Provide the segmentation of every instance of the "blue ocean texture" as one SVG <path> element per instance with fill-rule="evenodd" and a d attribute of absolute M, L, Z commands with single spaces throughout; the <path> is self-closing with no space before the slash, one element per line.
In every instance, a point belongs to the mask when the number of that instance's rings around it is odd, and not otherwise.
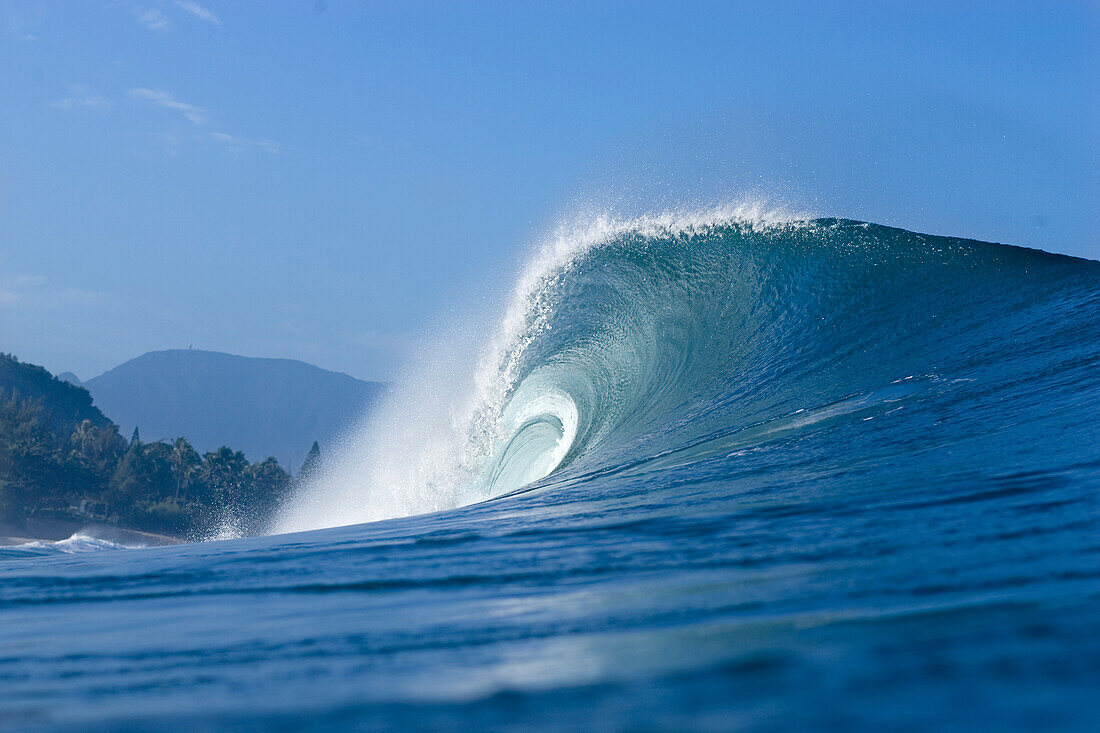
<path fill-rule="evenodd" d="M 446 436 L 433 426 L 423 456 L 385 422 L 390 449 L 352 443 L 266 536 L 132 550 L 82 535 L 63 542 L 0 548 L 0 728 L 12 730 L 524 729 L 609 730 L 1099 730 L 1100 674 L 1100 262 L 837 219 L 764 223 L 722 216 L 685 221 L 656 217 L 561 237 L 521 279 L 515 302 L 472 380 L 477 384 Z M 400 400 L 385 419 L 400 424 Z"/>

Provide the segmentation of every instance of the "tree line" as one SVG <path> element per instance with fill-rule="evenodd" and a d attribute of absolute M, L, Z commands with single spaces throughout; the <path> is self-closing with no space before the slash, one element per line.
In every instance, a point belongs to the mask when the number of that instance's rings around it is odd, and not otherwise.
<path fill-rule="evenodd" d="M 102 520 L 129 528 L 195 538 L 207 536 L 227 526 L 248 535 L 262 532 L 291 492 L 293 479 L 272 457 L 251 464 L 242 452 L 225 447 L 200 455 L 183 436 L 171 441 L 142 442 L 137 428 L 128 441 L 119 434 L 118 427 L 93 407 L 86 390 L 56 379 L 44 369 L 18 362 L 13 356 L 0 354 L 0 520 L 17 526 L 30 517 Z M 316 442 L 302 471 L 307 474 L 319 455 Z"/>

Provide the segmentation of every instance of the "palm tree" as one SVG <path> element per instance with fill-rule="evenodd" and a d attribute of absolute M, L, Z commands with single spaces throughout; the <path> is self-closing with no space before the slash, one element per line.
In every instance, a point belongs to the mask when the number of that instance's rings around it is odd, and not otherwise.
<path fill-rule="evenodd" d="M 176 476 L 176 486 L 174 500 L 178 505 L 181 490 L 185 481 L 200 461 L 198 454 L 185 438 L 178 436 L 172 447 L 169 459 L 174 468 Z"/>

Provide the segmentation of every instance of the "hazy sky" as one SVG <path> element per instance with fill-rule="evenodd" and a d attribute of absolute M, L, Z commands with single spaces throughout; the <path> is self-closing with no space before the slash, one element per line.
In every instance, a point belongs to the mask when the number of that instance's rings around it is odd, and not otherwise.
<path fill-rule="evenodd" d="M 973 237 L 1098 258 L 1100 224 L 1100 6 L 1096 3 L 855 3 L 361 2 L 31 2 L 3 0 L 0 20 L 0 350 L 86 379 L 148 350 L 189 346 L 250 355 L 297 358 L 365 378 L 391 376 L 401 354 L 422 329 L 498 296 L 539 234 L 573 212 L 612 205 L 626 211 L 732 200 L 747 191 L 818 214 L 850 216 L 924 231 Z"/>

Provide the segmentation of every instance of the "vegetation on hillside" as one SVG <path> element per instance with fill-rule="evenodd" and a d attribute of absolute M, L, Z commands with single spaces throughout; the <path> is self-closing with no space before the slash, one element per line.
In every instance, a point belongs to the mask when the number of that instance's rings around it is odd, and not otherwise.
<path fill-rule="evenodd" d="M 137 428 L 129 441 L 120 436 L 117 427 L 94 406 L 87 390 L 55 378 L 44 368 L 19 362 L 13 355 L 0 354 L 0 522 L 17 526 L 32 517 L 106 521 L 124 527 L 188 537 L 204 537 L 229 527 L 247 534 L 261 532 L 290 491 L 293 479 L 273 458 L 250 464 L 242 453 L 225 446 L 200 456 L 183 436 L 172 442 L 142 442 Z"/>

